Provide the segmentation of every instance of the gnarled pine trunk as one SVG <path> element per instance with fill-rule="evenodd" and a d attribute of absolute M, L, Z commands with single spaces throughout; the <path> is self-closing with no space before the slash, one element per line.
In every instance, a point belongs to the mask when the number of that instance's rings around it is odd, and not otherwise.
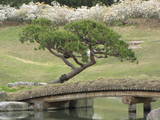
<path fill-rule="evenodd" d="M 89 63 L 84 65 L 84 66 L 77 68 L 71 71 L 70 73 L 61 75 L 59 79 L 56 80 L 51 82 L 52 83 L 65 83 L 63 82 L 67 81 L 75 76 L 87 68 L 95 64 L 96 63 L 92 61 L 92 62 Z"/>

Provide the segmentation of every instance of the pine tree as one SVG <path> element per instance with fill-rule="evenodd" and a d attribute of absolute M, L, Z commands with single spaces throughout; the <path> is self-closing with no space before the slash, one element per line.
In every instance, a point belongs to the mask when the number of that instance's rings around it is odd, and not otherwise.
<path fill-rule="evenodd" d="M 68 24 L 62 27 L 63 26 L 57 27 L 50 21 L 46 19 L 42 18 L 40 19 L 34 20 L 31 24 L 24 28 L 24 29 L 21 35 L 20 40 L 22 43 L 28 41 L 32 43 L 36 42 L 40 45 L 35 49 L 46 49 L 53 55 L 62 59 L 65 64 L 70 67 L 72 71 L 70 73 L 61 75 L 61 76 L 58 80 L 54 80 L 53 83 L 62 83 L 72 78 L 87 68 L 95 64 L 98 59 L 102 58 L 106 58 L 110 56 L 118 57 L 121 61 L 126 60 L 132 61 L 132 62 L 136 60 L 135 54 L 132 50 L 128 48 L 128 44 L 122 40 L 121 41 L 121 36 L 105 25 L 105 24 L 94 21 L 89 20 L 85 20 L 75 21 Z M 75 61 L 76 65 L 71 62 Z"/>

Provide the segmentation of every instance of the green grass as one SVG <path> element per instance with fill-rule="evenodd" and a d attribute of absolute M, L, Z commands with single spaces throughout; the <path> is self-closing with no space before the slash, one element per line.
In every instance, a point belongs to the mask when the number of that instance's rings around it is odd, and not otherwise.
<path fill-rule="evenodd" d="M 127 77 L 132 78 L 139 79 L 143 78 L 147 79 L 158 78 L 160 77 L 160 61 L 159 63 L 160 55 L 159 53 L 160 49 L 160 29 L 154 28 L 142 28 L 134 26 L 127 26 L 125 27 L 114 27 L 115 30 L 122 35 L 122 38 L 127 41 L 138 40 L 143 40 L 144 42 L 141 46 L 143 47 L 142 48 L 135 50 L 137 56 L 139 61 L 139 64 L 132 63 L 126 62 L 121 63 L 118 59 L 112 58 L 110 58 L 106 60 L 100 60 L 97 65 L 89 69 L 82 73 L 77 77 L 76 76 L 75 80 L 87 80 L 92 79 L 94 80 L 98 78 L 129 78 Z"/>
<path fill-rule="evenodd" d="M 57 78 L 62 74 L 69 72 L 70 70 L 61 60 L 53 56 L 47 51 L 35 51 L 34 48 L 35 45 L 29 44 L 21 44 L 18 39 L 19 39 L 19 34 L 24 26 L 18 26 L 14 27 L 10 27 L 0 28 L 0 86 L 5 85 L 10 82 L 21 81 L 42 81 L 47 82 L 53 80 Z M 132 78 L 139 79 L 143 78 L 147 79 L 160 78 L 160 53 L 159 55 L 160 49 L 160 34 L 160 28 L 139 27 L 135 26 L 121 26 L 119 27 L 113 27 L 114 30 L 121 34 L 123 39 L 127 41 L 137 40 L 141 40 L 145 41 L 141 46 L 142 48 L 135 50 L 137 56 L 139 60 L 139 64 L 126 62 L 121 62 L 116 58 L 110 58 L 106 59 L 98 60 L 97 64 L 89 68 L 72 79 L 71 82 L 78 81 L 82 81 L 95 80 L 101 78 Z"/>
<path fill-rule="evenodd" d="M 55 79 L 61 75 L 70 71 L 70 69 L 66 66 L 64 64 L 61 60 L 53 56 L 47 51 L 34 51 L 34 45 L 30 44 L 21 44 L 18 39 L 19 39 L 19 34 L 22 30 L 23 26 L 18 26 L 16 27 L 10 27 L 0 28 L 0 91 L 14 92 L 19 90 L 32 89 L 32 88 L 19 87 L 17 88 L 10 88 L 3 86 L 10 82 L 23 81 L 36 81 L 34 82 L 40 81 L 47 82 Z M 140 64 L 125 62 L 121 62 L 116 58 L 110 58 L 106 59 L 98 60 L 97 64 L 89 68 L 72 79 L 70 82 L 81 81 L 95 80 L 103 78 L 123 78 L 146 79 L 160 79 L 160 61 L 159 63 L 160 57 L 160 28 L 156 27 L 157 28 L 130 26 L 121 26 L 112 28 L 120 34 L 121 34 L 123 39 L 127 41 L 138 40 L 143 40 L 142 48 L 135 50 L 137 56 Z M 127 117 L 127 107 L 129 106 L 122 104 L 119 100 L 107 99 L 109 100 L 103 99 L 99 99 L 95 100 L 95 112 L 99 114 L 103 118 L 108 118 L 116 120 L 117 119 Z M 138 115 L 140 119 L 142 116 L 142 104 L 138 104 Z M 153 108 L 157 108 L 159 105 L 159 101 L 153 104 Z"/>
<path fill-rule="evenodd" d="M 24 86 L 13 88 L 6 86 L 1 86 L 0 89 L 0 91 L 11 92 L 16 92 L 20 90 L 28 90 L 33 88 L 31 87 L 24 87 Z"/>

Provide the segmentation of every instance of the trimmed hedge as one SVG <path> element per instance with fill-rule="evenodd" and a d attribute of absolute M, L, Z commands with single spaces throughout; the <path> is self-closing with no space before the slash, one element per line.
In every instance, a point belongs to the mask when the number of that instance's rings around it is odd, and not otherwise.
<path fill-rule="evenodd" d="M 114 0 L 0 0 L 0 4 L 8 4 L 13 7 L 18 7 L 24 3 L 28 3 L 32 1 L 35 2 L 44 2 L 48 4 L 51 4 L 52 1 L 56 1 L 60 3 L 62 5 L 66 5 L 70 7 L 75 7 L 86 6 L 90 7 L 97 4 L 98 3 L 104 4 L 106 5 L 110 5 L 114 3 Z"/>

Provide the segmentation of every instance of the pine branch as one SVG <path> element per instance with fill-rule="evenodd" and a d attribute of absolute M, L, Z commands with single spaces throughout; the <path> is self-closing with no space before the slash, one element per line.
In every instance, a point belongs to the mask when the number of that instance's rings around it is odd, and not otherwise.
<path fill-rule="evenodd" d="M 72 57 L 75 62 L 76 63 L 82 67 L 84 66 L 84 64 L 77 60 L 79 59 L 75 58 L 77 57 L 72 54 Z"/>
<path fill-rule="evenodd" d="M 64 56 L 55 52 L 49 48 L 47 48 L 52 54 L 62 59 L 64 63 L 68 66 L 73 70 L 77 69 L 76 68 L 73 64 L 68 61 Z"/>

